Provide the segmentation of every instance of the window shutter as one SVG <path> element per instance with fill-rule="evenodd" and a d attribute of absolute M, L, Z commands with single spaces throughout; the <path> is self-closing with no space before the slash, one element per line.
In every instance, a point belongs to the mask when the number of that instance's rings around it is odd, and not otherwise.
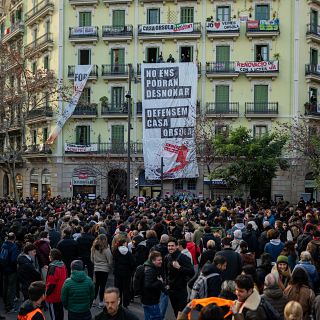
<path fill-rule="evenodd" d="M 254 110 L 257 111 L 266 111 L 268 108 L 268 86 L 266 85 L 255 85 L 254 88 Z"/>
<path fill-rule="evenodd" d="M 230 47 L 228 46 L 217 46 L 216 49 L 216 62 L 229 62 L 230 60 Z"/>
<path fill-rule="evenodd" d="M 229 86 L 223 85 L 218 85 L 216 86 L 215 95 L 216 111 L 219 112 L 227 112 L 229 109 Z"/>
<path fill-rule="evenodd" d="M 125 24 L 125 10 L 114 10 L 113 13 L 113 26 L 124 26 Z"/>

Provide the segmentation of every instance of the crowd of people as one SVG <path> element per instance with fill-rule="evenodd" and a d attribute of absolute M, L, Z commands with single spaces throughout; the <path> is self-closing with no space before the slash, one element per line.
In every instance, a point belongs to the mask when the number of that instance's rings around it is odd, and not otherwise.
<path fill-rule="evenodd" d="M 228 319 L 294 319 L 299 320 L 320 319 L 319 273 L 320 269 L 320 243 L 319 204 L 307 203 L 302 199 L 294 205 L 284 201 L 273 203 L 265 200 L 255 201 L 243 201 L 239 199 L 196 199 L 190 200 L 176 197 L 151 199 L 147 198 L 144 203 L 138 203 L 136 198 L 129 199 L 116 197 L 91 200 L 83 198 L 65 199 L 58 197 L 39 201 L 31 198 L 22 199 L 19 203 L 9 199 L 0 199 L 0 263 L 3 301 L 6 313 L 18 312 L 18 319 L 45 320 L 43 309 L 48 309 L 52 320 L 64 320 L 64 310 L 68 310 L 68 319 L 92 319 L 91 306 L 101 307 L 101 312 L 93 317 L 97 320 L 118 319 L 138 320 L 137 316 L 130 310 L 130 303 L 138 298 L 143 308 L 145 320 L 165 320 L 169 301 L 177 319 L 217 320 Z M 115 276 L 113 287 L 106 286 L 110 272 Z M 22 305 L 18 309 L 17 302 L 23 300 Z"/>

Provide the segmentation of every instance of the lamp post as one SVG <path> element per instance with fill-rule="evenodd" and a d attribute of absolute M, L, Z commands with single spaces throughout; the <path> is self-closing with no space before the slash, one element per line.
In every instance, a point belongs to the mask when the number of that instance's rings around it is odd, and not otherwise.
<path fill-rule="evenodd" d="M 130 143 L 131 137 L 131 94 L 132 68 L 132 64 L 128 64 L 128 80 L 129 82 L 128 87 L 128 91 L 125 96 L 127 100 L 128 114 L 127 124 L 128 128 L 127 127 L 128 132 L 127 139 L 128 143 L 127 150 L 127 199 L 130 199 L 130 185 L 131 157 L 131 147 Z"/>

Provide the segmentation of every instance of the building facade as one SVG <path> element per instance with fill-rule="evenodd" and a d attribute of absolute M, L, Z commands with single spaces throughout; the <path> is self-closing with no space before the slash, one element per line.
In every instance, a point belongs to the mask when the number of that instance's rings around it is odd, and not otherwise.
<path fill-rule="evenodd" d="M 260 135 L 274 128 L 278 122 L 287 122 L 299 114 L 306 114 L 308 118 L 316 123 L 320 117 L 320 110 L 317 106 L 320 81 L 320 65 L 318 61 L 320 42 L 320 28 L 318 24 L 320 0 L 166 0 L 32 0 L 16 0 L 7 5 L 3 3 L 0 24 L 1 41 L 20 47 L 28 56 L 30 70 L 40 68 L 54 70 L 57 77 L 72 85 L 76 64 L 92 64 L 93 68 L 79 103 L 53 145 L 44 144 L 65 105 L 61 102 L 53 108 L 49 103 L 31 112 L 26 123 L 28 147 L 23 164 L 17 175 L 17 186 L 23 196 L 61 195 L 66 196 L 81 194 L 105 196 L 112 193 L 125 194 L 127 175 L 127 149 L 131 150 L 131 195 L 157 195 L 161 189 L 160 181 L 145 181 L 144 176 L 142 141 L 141 62 L 156 63 L 169 60 L 194 62 L 198 67 L 198 119 L 205 119 L 214 132 L 224 132 L 241 125 L 250 128 L 253 135 Z M 316 196 L 312 174 L 306 165 L 293 163 L 289 171 L 280 172 L 272 182 L 271 197 L 282 197 L 294 201 L 303 193 L 311 193 Z M 210 182 L 204 158 L 199 154 L 199 179 L 164 180 L 164 194 L 189 193 L 201 197 L 227 195 L 231 192 L 219 179 Z M 6 173 L 0 170 L 0 195 L 10 194 L 10 182 Z M 132 112 L 129 126 L 126 93 L 129 89 L 129 78 L 131 79 Z M 304 107 L 312 99 L 312 107 Z M 132 72 L 130 76 L 128 63 L 132 65 Z M 131 138 L 128 144 L 128 127 Z"/>

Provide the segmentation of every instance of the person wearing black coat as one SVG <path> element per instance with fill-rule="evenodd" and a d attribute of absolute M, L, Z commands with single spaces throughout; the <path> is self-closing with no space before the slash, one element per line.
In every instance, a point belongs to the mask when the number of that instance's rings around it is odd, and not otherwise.
<path fill-rule="evenodd" d="M 161 292 L 166 292 L 164 284 L 164 280 L 161 274 L 162 258 L 161 253 L 156 251 L 152 251 L 149 256 L 149 258 L 144 264 L 144 277 L 142 290 L 141 301 L 143 305 L 145 315 L 145 319 L 162 320 L 161 310 L 159 305 Z"/>
<path fill-rule="evenodd" d="M 41 279 L 41 275 L 35 268 L 32 260 L 36 255 L 36 249 L 35 245 L 31 244 L 27 244 L 23 249 L 23 253 L 18 256 L 17 260 L 17 264 L 18 278 L 21 286 L 21 290 L 23 294 L 25 302 L 29 297 L 28 289 L 31 283 L 35 281 L 40 281 Z"/>
<path fill-rule="evenodd" d="M 61 234 L 55 229 L 55 225 L 54 221 L 49 221 L 48 224 L 48 231 L 50 243 L 50 247 L 52 248 L 56 248 L 58 243 L 59 242 L 61 238 Z"/>
<path fill-rule="evenodd" d="M 211 240 L 207 245 L 207 250 L 205 250 L 202 254 L 200 258 L 199 267 L 200 269 L 208 262 L 212 263 L 214 259 L 216 252 L 214 245 L 213 246 Z"/>
<path fill-rule="evenodd" d="M 216 253 L 216 256 L 220 255 L 226 258 L 228 268 L 222 273 L 223 280 L 234 280 L 241 273 L 242 269 L 242 260 L 240 254 L 234 251 L 231 247 L 231 243 L 232 239 L 230 238 L 223 238 L 222 241 L 223 249 L 220 251 Z"/>
<path fill-rule="evenodd" d="M 136 263 L 135 259 L 132 253 L 128 251 L 126 239 L 120 239 L 118 243 L 119 247 L 115 250 L 114 257 L 114 285 L 118 288 L 120 292 L 120 296 L 122 304 L 125 308 L 129 306 L 130 302 L 130 290 L 131 278 L 135 270 Z"/>
<path fill-rule="evenodd" d="M 60 241 L 59 242 L 56 249 L 60 250 L 62 256 L 62 260 L 65 264 L 68 272 L 69 277 L 71 273 L 71 271 L 70 266 L 72 261 L 78 259 L 78 247 L 77 243 L 71 236 L 71 229 L 67 227 L 64 231 L 64 238 Z"/>
<path fill-rule="evenodd" d="M 136 263 L 137 266 L 141 265 L 145 264 L 144 263 L 148 258 L 149 251 L 146 245 L 146 241 L 142 236 L 138 235 L 139 236 L 136 236 L 132 239 L 133 241 L 132 253 L 135 259 Z"/>
<path fill-rule="evenodd" d="M 258 240 L 257 235 L 251 224 L 248 224 L 244 231 L 242 233 L 242 239 L 247 243 L 248 247 L 248 251 L 254 253 L 258 254 Z"/>
<path fill-rule="evenodd" d="M 169 296 L 171 303 L 173 307 L 175 316 L 177 317 L 179 311 L 182 311 L 186 305 L 188 296 L 187 289 L 187 284 L 188 280 L 194 276 L 194 268 L 189 258 L 178 250 L 178 241 L 174 238 L 170 238 L 168 242 L 168 249 L 169 253 L 166 257 L 164 266 L 165 270 L 166 282 L 168 286 Z"/>
<path fill-rule="evenodd" d="M 202 237 L 200 242 L 200 246 L 201 252 L 205 249 L 207 249 L 207 243 L 209 240 L 213 240 L 215 243 L 215 247 L 217 251 L 220 251 L 221 249 L 221 239 L 214 236 L 212 232 L 210 227 L 208 226 L 207 225 L 204 229 L 204 233 Z"/>
<path fill-rule="evenodd" d="M 156 232 L 153 230 L 148 230 L 146 233 L 146 244 L 148 251 L 149 252 L 151 248 L 158 244 L 159 242 Z"/>
<path fill-rule="evenodd" d="M 89 231 L 90 231 L 90 227 L 88 224 L 83 227 L 83 231 L 80 236 L 76 239 L 78 249 L 79 257 L 87 268 L 88 272 L 88 276 L 92 279 L 93 279 L 93 263 L 92 263 L 90 258 L 91 252 L 91 248 L 95 238 Z"/>

